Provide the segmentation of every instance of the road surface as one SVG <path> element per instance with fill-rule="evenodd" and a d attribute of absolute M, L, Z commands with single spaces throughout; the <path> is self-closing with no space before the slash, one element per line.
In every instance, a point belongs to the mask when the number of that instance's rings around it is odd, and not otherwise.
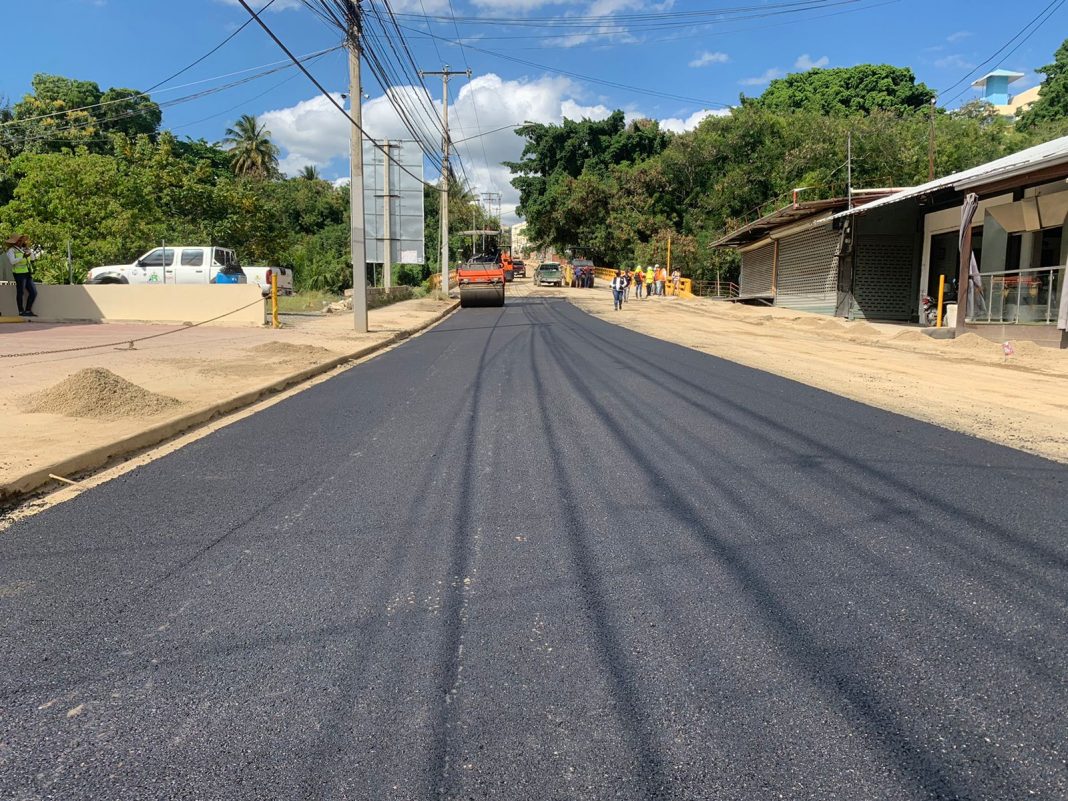
<path fill-rule="evenodd" d="M 117 799 L 1064 799 L 1068 794 L 1067 468 L 612 326 L 556 299 L 529 297 L 499 309 L 465 310 L 403 346 L 0 533 L 0 799 Z"/>

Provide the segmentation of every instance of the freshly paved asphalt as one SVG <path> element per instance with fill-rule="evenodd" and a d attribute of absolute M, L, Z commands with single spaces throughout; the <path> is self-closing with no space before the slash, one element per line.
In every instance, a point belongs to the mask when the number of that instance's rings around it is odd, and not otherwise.
<path fill-rule="evenodd" d="M 0 533 L 0 798 L 113 799 L 1063 799 L 1068 797 L 1068 467 L 907 419 L 611 326 L 557 300 L 527 298 L 500 309 L 467 310 L 393 351 Z"/>

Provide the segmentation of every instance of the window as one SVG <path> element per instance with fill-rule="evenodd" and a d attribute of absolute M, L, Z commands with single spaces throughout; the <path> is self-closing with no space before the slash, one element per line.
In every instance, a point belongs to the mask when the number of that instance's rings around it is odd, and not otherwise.
<path fill-rule="evenodd" d="M 175 250 L 171 248 L 159 248 L 152 251 L 140 259 L 141 267 L 148 267 L 173 266 Z"/>
<path fill-rule="evenodd" d="M 202 249 L 185 249 L 181 255 L 181 265 L 186 266 L 203 266 L 204 260 L 204 254 Z"/>
<path fill-rule="evenodd" d="M 1061 254 L 1063 234 L 1063 226 L 1044 229 L 1040 233 L 1040 258 L 1038 264 L 1032 265 L 1038 267 L 1061 266 Z"/>

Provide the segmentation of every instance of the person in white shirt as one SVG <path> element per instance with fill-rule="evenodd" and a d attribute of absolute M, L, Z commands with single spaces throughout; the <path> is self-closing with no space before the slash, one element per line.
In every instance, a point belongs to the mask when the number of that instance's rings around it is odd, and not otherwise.
<path fill-rule="evenodd" d="M 37 292 L 33 281 L 31 267 L 31 260 L 34 256 L 30 248 L 28 238 L 22 234 L 17 234 L 4 241 L 7 246 L 6 255 L 11 267 L 16 286 L 16 303 L 19 315 L 25 317 L 37 317 L 32 308 L 37 296 Z"/>

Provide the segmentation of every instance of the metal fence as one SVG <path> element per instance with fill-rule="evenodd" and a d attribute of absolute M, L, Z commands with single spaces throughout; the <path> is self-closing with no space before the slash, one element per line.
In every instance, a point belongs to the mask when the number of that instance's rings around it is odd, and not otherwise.
<path fill-rule="evenodd" d="M 739 296 L 739 286 L 733 282 L 725 281 L 692 280 L 692 293 L 696 296 L 710 298 L 716 298 L 731 299 Z"/>
<path fill-rule="evenodd" d="M 990 323 L 1044 325 L 1056 324 L 1066 268 L 1061 266 L 986 273 L 979 275 L 980 287 L 971 286 L 968 322 L 977 323 Z"/>

